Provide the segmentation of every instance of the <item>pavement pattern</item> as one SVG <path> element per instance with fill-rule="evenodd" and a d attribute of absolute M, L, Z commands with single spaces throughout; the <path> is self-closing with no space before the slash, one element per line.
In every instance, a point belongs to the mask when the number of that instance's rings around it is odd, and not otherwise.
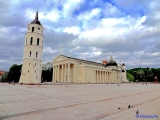
<path fill-rule="evenodd" d="M 119 86 L 116 84 L 66 84 L 46 83 L 39 85 L 26 85 L 14 84 L 0 83 L 0 120 L 143 120 L 147 119 L 156 120 L 160 120 L 160 84 L 144 84 L 140 83 L 136 84 L 134 83 L 120 84 Z M 145 118 L 141 115 L 156 115 L 156 118 Z M 140 116 L 136 116 L 136 111 L 138 110 Z M 131 108 L 127 109 L 130 104 Z"/>

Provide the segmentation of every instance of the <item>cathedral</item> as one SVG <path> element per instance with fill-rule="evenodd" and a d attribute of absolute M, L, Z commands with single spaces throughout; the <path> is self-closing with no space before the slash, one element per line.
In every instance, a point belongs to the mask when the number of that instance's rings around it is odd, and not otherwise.
<path fill-rule="evenodd" d="M 53 71 L 52 82 L 59 83 L 111 83 L 118 83 L 127 82 L 126 75 L 126 67 L 124 63 L 123 64 L 115 63 L 117 62 L 113 60 L 113 57 L 110 57 L 110 59 L 107 63 L 107 61 L 103 61 L 102 63 L 98 63 L 93 61 L 84 60 L 67 56 L 61 54 L 55 58 L 52 62 L 53 66 Z M 29 24 L 28 25 L 28 30 L 25 36 L 25 42 L 23 60 L 22 68 L 19 83 L 41 83 L 42 63 L 43 43 L 44 35 L 43 37 L 43 32 L 44 28 L 40 22 L 38 18 L 38 12 L 37 10 L 35 17 L 35 19 Z"/>
<path fill-rule="evenodd" d="M 123 64 L 119 64 L 114 61 L 112 56 L 108 62 L 106 61 L 101 62 L 103 63 L 98 63 L 96 62 L 79 59 L 62 55 L 58 55 L 53 61 L 53 78 L 52 82 L 69 83 L 120 83 L 129 81 L 126 78 L 126 67 L 124 63 Z"/>

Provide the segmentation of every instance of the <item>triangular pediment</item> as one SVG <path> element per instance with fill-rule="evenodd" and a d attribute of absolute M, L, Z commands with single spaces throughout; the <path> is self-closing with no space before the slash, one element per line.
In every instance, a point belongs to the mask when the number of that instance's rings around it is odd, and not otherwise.
<path fill-rule="evenodd" d="M 57 62 L 67 60 L 68 58 L 64 56 L 60 55 L 56 57 L 53 61 L 53 62 Z"/>

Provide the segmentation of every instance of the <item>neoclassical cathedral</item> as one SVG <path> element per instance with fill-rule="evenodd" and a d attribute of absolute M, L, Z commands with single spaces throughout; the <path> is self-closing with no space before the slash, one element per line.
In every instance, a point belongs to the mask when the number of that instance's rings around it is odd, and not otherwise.
<path fill-rule="evenodd" d="M 124 63 L 123 64 L 119 64 L 114 61 L 112 57 L 109 58 L 111 59 L 107 62 L 108 61 L 103 61 L 102 63 L 98 63 L 96 62 L 79 59 L 62 55 L 59 55 L 54 59 L 52 63 L 53 63 L 53 82 L 68 83 L 120 83 L 129 81 L 126 78 L 126 67 Z"/>
<path fill-rule="evenodd" d="M 123 64 L 115 63 L 117 62 L 113 60 L 113 57 L 110 57 L 110 59 L 107 63 L 107 61 L 103 61 L 102 63 L 99 63 L 91 61 L 79 59 L 67 56 L 61 54 L 55 58 L 52 62 L 53 66 L 53 73 L 52 82 L 59 83 L 118 83 L 127 82 L 126 75 L 126 67 L 124 63 Z M 44 29 L 42 25 L 38 19 L 38 10 L 36 13 L 35 19 L 29 24 L 28 25 L 28 30 L 25 36 L 25 42 L 23 59 L 23 63 L 19 83 L 41 83 L 42 63 L 43 42 L 44 37 L 43 34 L 43 29 Z"/>

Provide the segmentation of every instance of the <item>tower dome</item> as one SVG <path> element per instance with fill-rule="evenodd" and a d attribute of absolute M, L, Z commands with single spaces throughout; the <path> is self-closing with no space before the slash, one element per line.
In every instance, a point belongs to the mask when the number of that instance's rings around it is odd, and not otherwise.
<path fill-rule="evenodd" d="M 111 56 L 109 61 L 108 62 L 105 66 L 105 67 L 110 66 L 117 66 L 117 65 L 116 61 L 114 61 L 112 56 Z"/>
<path fill-rule="evenodd" d="M 36 24 L 41 25 L 40 21 L 38 19 L 38 12 L 37 10 L 35 17 L 35 19 L 30 23 L 32 24 Z"/>

